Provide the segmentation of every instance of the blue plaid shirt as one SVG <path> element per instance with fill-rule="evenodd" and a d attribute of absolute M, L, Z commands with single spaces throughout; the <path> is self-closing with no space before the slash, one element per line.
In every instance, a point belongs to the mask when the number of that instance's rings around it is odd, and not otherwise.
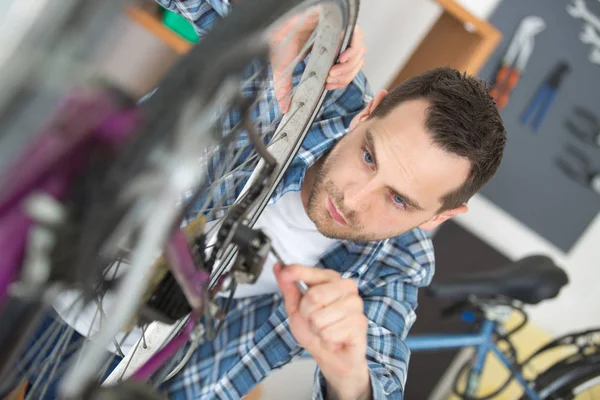
<path fill-rule="evenodd" d="M 404 341 L 415 320 L 418 288 L 430 284 L 434 271 L 434 256 L 432 244 L 428 235 L 419 228 L 397 237 L 383 241 L 367 243 L 338 242 L 324 253 L 316 267 L 334 269 L 344 277 L 356 280 L 364 305 L 364 311 L 369 320 L 367 357 L 370 370 L 373 399 L 402 399 L 407 374 L 409 351 Z M 164 386 L 171 399 L 239 399 L 269 374 L 298 356 L 307 355 L 291 334 L 281 295 L 277 293 L 240 299 L 234 302 L 219 336 L 212 342 L 202 342 L 182 371 Z M 372 97 L 364 76 L 361 72 L 347 88 L 329 92 L 325 102 L 299 151 L 271 200 L 271 204 L 288 191 L 299 191 L 307 168 L 331 148 L 347 132 L 351 119 L 363 109 Z M 184 16 L 193 22 L 201 38 L 216 21 L 228 13 L 230 4 L 222 0 L 156 0 L 163 6 Z M 326 381 L 317 367 L 312 398 L 321 399 L 326 398 Z M 267 91 L 258 108 L 278 110 L 273 94 Z M 230 192 L 226 202 L 232 204 L 241 186 Z M 299 81 L 303 67 L 303 63 L 294 71 L 294 82 Z M 267 118 L 273 121 L 278 117 L 272 111 Z M 234 126 L 237 120 L 232 115 L 229 125 Z"/>

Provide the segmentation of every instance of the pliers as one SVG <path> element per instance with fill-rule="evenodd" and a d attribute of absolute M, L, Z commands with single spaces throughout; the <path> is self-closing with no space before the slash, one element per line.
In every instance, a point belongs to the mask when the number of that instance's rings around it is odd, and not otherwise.
<path fill-rule="evenodd" d="M 600 148 L 600 119 L 597 117 L 590 111 L 582 107 L 574 107 L 574 114 L 581 120 L 585 122 L 587 126 L 585 128 L 581 128 L 571 120 L 567 120 L 565 123 L 570 133 L 576 137 L 584 143 L 593 145 Z"/>
<path fill-rule="evenodd" d="M 546 25 L 543 19 L 537 16 L 527 16 L 521 21 L 514 35 L 500 67 L 496 73 L 494 85 L 490 91 L 490 95 L 494 98 L 498 109 L 501 110 L 507 105 L 511 94 L 525 68 L 534 47 L 534 37 L 539 33 L 544 30 Z"/>
<path fill-rule="evenodd" d="M 600 170 L 594 169 L 588 157 L 580 150 L 573 145 L 567 144 L 565 148 L 565 152 L 562 156 L 557 158 L 555 161 L 560 170 L 561 170 L 570 178 L 576 182 L 594 191 L 600 195 Z"/>
<path fill-rule="evenodd" d="M 542 84 L 521 116 L 521 121 L 524 125 L 528 124 L 530 119 L 533 117 L 532 124 L 533 130 L 537 132 L 556 96 L 559 87 L 563 79 L 568 73 L 570 69 L 569 65 L 565 62 L 561 62 L 557 64 L 548 77 Z"/>

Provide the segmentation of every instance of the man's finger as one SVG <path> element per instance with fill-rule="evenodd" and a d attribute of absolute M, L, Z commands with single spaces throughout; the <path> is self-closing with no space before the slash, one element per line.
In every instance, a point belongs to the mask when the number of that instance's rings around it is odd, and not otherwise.
<path fill-rule="evenodd" d="M 282 279 L 282 270 L 288 267 L 282 267 L 278 262 L 273 268 L 274 274 L 278 284 L 283 296 L 284 304 L 288 316 L 295 314 L 299 309 L 299 304 L 302 297 L 302 293 L 299 290 L 294 281 L 291 281 L 286 279 Z"/>
<path fill-rule="evenodd" d="M 291 264 L 284 267 L 281 272 L 282 279 L 292 282 L 300 280 L 304 281 L 309 287 L 315 285 L 341 279 L 341 276 L 335 271 L 328 269 L 323 269 L 298 265 L 294 264 Z"/>
<path fill-rule="evenodd" d="M 326 79 L 328 84 L 347 84 L 351 82 L 356 76 L 362 67 L 365 59 L 359 58 L 357 59 L 342 65 L 338 66 L 339 68 L 334 76 L 330 76 Z"/>
<path fill-rule="evenodd" d="M 352 73 L 361 62 L 363 59 L 360 55 L 343 64 L 338 64 L 333 67 L 332 68 L 328 77 L 327 80 L 328 83 L 335 83 L 336 80 L 344 79 L 344 78 Z"/>
<path fill-rule="evenodd" d="M 328 306 L 311 313 L 308 318 L 312 328 L 316 333 L 342 320 L 351 315 L 363 313 L 363 303 L 361 298 L 357 296 L 349 296 L 337 300 Z"/>
<path fill-rule="evenodd" d="M 291 74 L 287 73 L 282 76 L 276 76 L 279 74 L 275 74 L 274 79 L 274 83 L 275 95 L 279 104 L 282 113 L 286 113 L 288 111 L 291 99 L 291 93 L 293 86 Z"/>
<path fill-rule="evenodd" d="M 316 285 L 309 288 L 300 301 L 300 314 L 305 318 L 309 320 L 314 313 L 319 310 L 330 306 L 336 302 L 347 297 L 352 296 L 358 297 L 358 290 L 356 284 L 351 279 L 345 279 L 323 284 Z"/>
<path fill-rule="evenodd" d="M 338 58 L 339 64 L 335 64 L 338 65 L 342 65 L 346 63 L 354 58 L 360 53 L 361 49 L 360 47 L 354 46 L 350 46 L 343 52 L 342 52 Z"/>
<path fill-rule="evenodd" d="M 353 315 L 335 323 L 319 332 L 319 336 L 322 341 L 330 345 L 348 345 L 361 344 L 366 341 L 368 322 L 364 315 Z"/>

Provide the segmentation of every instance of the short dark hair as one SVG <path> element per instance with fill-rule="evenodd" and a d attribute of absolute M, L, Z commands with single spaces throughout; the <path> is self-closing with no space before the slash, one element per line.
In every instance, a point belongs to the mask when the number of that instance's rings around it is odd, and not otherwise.
<path fill-rule="evenodd" d="M 461 187 L 443 196 L 441 208 L 438 212 L 458 207 L 468 201 L 495 173 L 500 164 L 506 142 L 506 134 L 502 119 L 485 81 L 448 67 L 439 67 L 425 72 L 407 80 L 391 90 L 371 114 L 370 118 L 383 117 L 401 103 L 408 100 L 424 99 L 431 103 L 427 110 L 426 125 L 434 143 L 446 151 L 468 159 L 472 165 L 469 176 Z"/>

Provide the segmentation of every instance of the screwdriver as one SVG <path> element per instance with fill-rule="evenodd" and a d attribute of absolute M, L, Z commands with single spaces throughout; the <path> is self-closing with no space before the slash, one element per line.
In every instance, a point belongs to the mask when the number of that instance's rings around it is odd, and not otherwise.
<path fill-rule="evenodd" d="M 297 287 L 302 294 L 304 294 L 308 291 L 308 287 L 306 283 L 301 280 L 299 280 L 295 282 L 295 283 Z M 285 268 L 286 264 L 283 260 L 282 258 L 272 245 L 270 249 L 273 254 L 277 259 L 280 264 Z"/>

